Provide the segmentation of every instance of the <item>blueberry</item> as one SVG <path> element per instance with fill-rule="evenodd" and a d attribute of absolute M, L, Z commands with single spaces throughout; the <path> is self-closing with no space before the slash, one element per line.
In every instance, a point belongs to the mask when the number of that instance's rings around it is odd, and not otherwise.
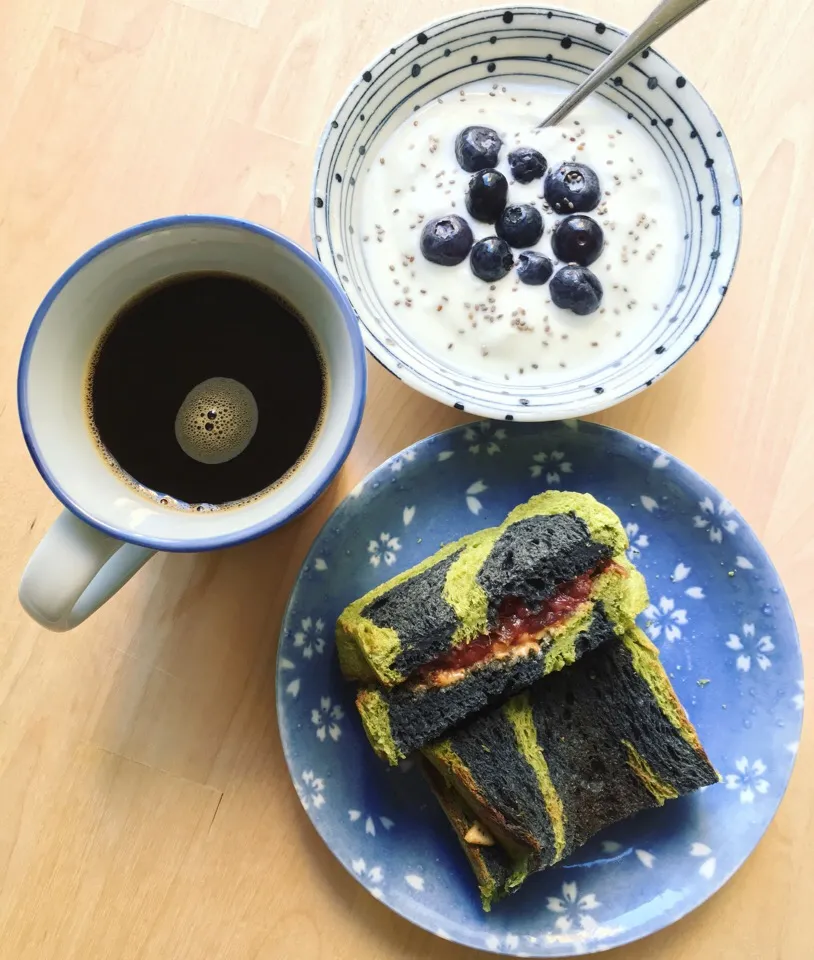
<path fill-rule="evenodd" d="M 543 233 L 543 221 L 541 213 L 530 204 L 507 205 L 496 222 L 496 234 L 516 249 L 533 246 L 539 240 Z"/>
<path fill-rule="evenodd" d="M 508 154 L 508 161 L 512 176 L 518 183 L 527 184 L 540 178 L 545 174 L 547 167 L 547 162 L 543 156 L 538 150 L 528 147 L 519 147 Z"/>
<path fill-rule="evenodd" d="M 550 278 L 553 272 L 553 266 L 549 258 L 533 251 L 528 251 L 520 254 L 518 258 L 517 275 L 521 282 L 528 285 L 544 285 Z"/>
<path fill-rule="evenodd" d="M 591 211 L 599 204 L 601 192 L 598 178 L 594 171 L 585 165 L 574 163 L 563 163 L 557 168 L 549 172 L 544 183 L 544 196 L 550 207 L 557 213 L 565 214 Z"/>
<path fill-rule="evenodd" d="M 495 130 L 482 126 L 471 126 L 466 128 L 457 135 L 455 146 L 456 157 L 460 166 L 466 171 L 472 173 L 483 169 L 496 167 L 502 142 L 500 137 Z"/>
<path fill-rule="evenodd" d="M 595 262 L 602 253 L 604 238 L 602 229 L 596 221 L 584 215 L 572 215 L 559 220 L 552 233 L 552 248 L 556 257 L 565 263 L 587 266 Z"/>
<path fill-rule="evenodd" d="M 508 183 L 504 175 L 496 170 L 486 169 L 474 173 L 470 179 L 465 198 L 466 207 L 471 216 L 477 220 L 487 223 L 494 223 L 505 207 L 508 190 Z"/>
<path fill-rule="evenodd" d="M 552 278 L 549 287 L 552 301 L 559 308 L 569 310 L 578 315 L 583 316 L 591 314 L 599 308 L 603 294 L 601 283 L 591 271 L 581 266 L 567 266 L 560 269 Z"/>
<path fill-rule="evenodd" d="M 487 282 L 494 282 L 501 279 L 508 274 L 514 263 L 511 251 L 505 241 L 496 237 L 489 237 L 476 242 L 472 248 L 470 258 L 471 269 L 475 276 Z"/>
<path fill-rule="evenodd" d="M 461 263 L 467 256 L 473 243 L 473 234 L 467 222 L 457 215 L 450 215 L 429 220 L 423 227 L 420 244 L 422 254 L 428 261 L 445 266 L 454 266 Z"/>

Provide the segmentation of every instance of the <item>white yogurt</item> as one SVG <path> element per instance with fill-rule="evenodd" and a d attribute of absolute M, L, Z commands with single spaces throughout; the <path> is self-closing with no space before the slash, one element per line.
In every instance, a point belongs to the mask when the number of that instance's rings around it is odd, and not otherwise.
<path fill-rule="evenodd" d="M 396 128 L 363 171 L 359 227 L 370 277 L 390 316 L 419 347 L 448 366 L 485 381 L 533 385 L 571 380 L 614 362 L 644 338 L 657 321 L 676 291 L 684 249 L 682 207 L 674 176 L 654 140 L 623 112 L 602 97 L 593 96 L 560 126 L 539 131 L 534 127 L 559 103 L 570 88 L 549 82 L 497 83 L 482 81 L 459 89 L 425 106 Z M 588 214 L 601 224 L 606 243 L 601 257 L 590 267 L 605 288 L 602 304 L 596 313 L 584 318 L 554 306 L 547 287 L 521 284 L 514 270 L 493 285 L 474 277 L 467 261 L 453 268 L 426 262 L 419 249 L 422 224 L 432 218 L 454 213 L 467 219 L 476 240 L 495 234 L 494 226 L 480 223 L 466 213 L 465 192 L 470 176 L 456 162 L 454 146 L 458 131 L 475 124 L 494 128 L 504 140 L 498 168 L 509 179 L 509 203 L 532 203 L 542 210 L 546 230 L 534 249 L 553 259 L 550 232 L 559 218 L 544 205 L 542 179 L 526 185 L 513 182 L 506 157 L 516 146 L 533 146 L 545 156 L 550 170 L 568 160 L 586 164 L 598 174 L 603 195 L 601 206 Z"/>

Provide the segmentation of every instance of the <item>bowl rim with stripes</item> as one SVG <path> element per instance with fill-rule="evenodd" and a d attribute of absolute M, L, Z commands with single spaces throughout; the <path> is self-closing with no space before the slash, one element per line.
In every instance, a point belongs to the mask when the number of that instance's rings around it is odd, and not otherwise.
<path fill-rule="evenodd" d="M 708 104 L 689 80 L 656 50 L 645 50 L 597 92 L 626 110 L 629 118 L 650 132 L 670 164 L 681 194 L 685 228 L 685 256 L 676 290 L 650 331 L 623 357 L 565 382 L 533 387 L 476 380 L 425 352 L 401 329 L 372 286 L 353 221 L 357 178 L 369 153 L 378 150 L 389 131 L 422 105 L 447 91 L 486 77 L 496 81 L 532 67 L 533 76 L 580 79 L 628 35 L 620 27 L 575 11 L 545 6 L 501 6 L 484 8 L 440 18 L 396 42 L 359 72 L 330 116 L 317 148 L 311 200 L 312 243 L 320 261 L 336 278 L 353 304 L 368 351 L 390 372 L 416 390 L 457 409 L 493 419 L 525 421 L 547 421 L 591 414 L 636 395 L 667 373 L 701 337 L 713 319 L 729 287 L 739 251 L 742 229 L 741 190 L 735 163 L 726 135 Z M 523 51 L 522 43 L 533 43 L 533 55 Z"/>

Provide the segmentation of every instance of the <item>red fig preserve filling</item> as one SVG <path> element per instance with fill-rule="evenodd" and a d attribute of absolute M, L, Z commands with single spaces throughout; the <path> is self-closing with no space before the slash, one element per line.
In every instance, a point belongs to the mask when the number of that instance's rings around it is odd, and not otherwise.
<path fill-rule="evenodd" d="M 522 647 L 528 652 L 539 650 L 539 642 L 546 630 L 568 618 L 591 597 L 594 580 L 614 563 L 610 561 L 558 587 L 555 593 L 537 610 L 532 610 L 517 597 L 508 597 L 501 603 L 495 628 L 467 643 L 462 643 L 418 669 L 419 680 L 424 683 L 443 686 L 461 679 L 464 671 L 474 665 L 519 652 Z"/>

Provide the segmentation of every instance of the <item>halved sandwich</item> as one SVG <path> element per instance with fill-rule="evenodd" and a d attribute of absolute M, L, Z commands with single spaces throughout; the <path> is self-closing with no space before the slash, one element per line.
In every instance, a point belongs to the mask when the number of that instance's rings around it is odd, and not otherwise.
<path fill-rule="evenodd" d="M 644 581 L 626 559 L 627 537 L 616 515 L 589 495 L 549 491 L 514 509 L 501 526 L 487 529 L 448 545 L 428 559 L 357 600 L 342 612 L 337 624 L 337 643 L 341 667 L 347 677 L 365 682 L 356 700 L 369 740 L 378 754 L 394 763 L 475 712 L 505 700 L 544 675 L 569 664 L 610 637 L 623 633 L 648 603 Z"/>
<path fill-rule="evenodd" d="M 561 861 L 602 829 L 644 809 L 655 807 L 719 780 L 659 660 L 658 652 L 641 631 L 633 627 L 620 639 L 613 639 L 587 654 L 568 669 L 542 679 L 524 693 L 474 719 L 422 751 L 434 768 L 429 779 L 475 871 L 484 907 L 519 887 L 528 875 Z"/>

